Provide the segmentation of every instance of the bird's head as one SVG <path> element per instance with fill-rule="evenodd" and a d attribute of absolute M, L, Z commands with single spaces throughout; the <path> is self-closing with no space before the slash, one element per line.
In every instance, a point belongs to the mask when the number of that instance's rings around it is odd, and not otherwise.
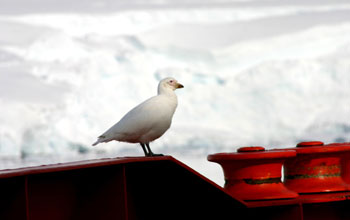
<path fill-rule="evenodd" d="M 158 86 L 158 92 L 159 94 L 162 93 L 163 90 L 167 90 L 169 89 L 174 91 L 175 90 L 180 88 L 184 88 L 185 87 L 181 84 L 177 82 L 177 80 L 171 77 L 168 77 L 160 81 L 159 85 Z"/>

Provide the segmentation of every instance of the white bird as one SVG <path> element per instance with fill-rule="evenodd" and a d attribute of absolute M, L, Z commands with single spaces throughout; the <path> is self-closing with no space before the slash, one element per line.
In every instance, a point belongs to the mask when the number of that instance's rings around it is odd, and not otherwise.
<path fill-rule="evenodd" d="M 97 141 L 92 145 L 94 146 L 100 143 L 107 142 L 114 140 L 123 142 L 136 143 L 140 143 L 141 146 L 146 156 L 161 156 L 161 154 L 154 154 L 150 148 L 149 143 L 162 136 L 171 126 L 172 118 L 177 106 L 177 97 L 174 90 L 185 87 L 182 84 L 178 83 L 176 79 L 169 77 L 160 81 L 158 85 L 158 95 L 150 98 L 132 109 L 118 122 L 105 132 L 99 136 Z"/>

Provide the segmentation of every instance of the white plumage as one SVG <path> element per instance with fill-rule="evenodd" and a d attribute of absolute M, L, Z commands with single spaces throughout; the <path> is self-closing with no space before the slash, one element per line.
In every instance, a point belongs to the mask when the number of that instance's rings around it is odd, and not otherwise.
<path fill-rule="evenodd" d="M 163 135 L 169 128 L 171 124 L 172 118 L 177 106 L 177 97 L 174 91 L 179 88 L 183 88 L 184 87 L 173 78 L 169 77 L 160 81 L 158 87 L 158 95 L 150 98 L 129 111 L 123 118 L 100 136 L 93 146 L 103 142 L 108 142 L 113 140 L 132 143 L 140 143 L 146 156 L 158 156 L 152 152 L 149 146 L 149 142 L 153 141 Z"/>

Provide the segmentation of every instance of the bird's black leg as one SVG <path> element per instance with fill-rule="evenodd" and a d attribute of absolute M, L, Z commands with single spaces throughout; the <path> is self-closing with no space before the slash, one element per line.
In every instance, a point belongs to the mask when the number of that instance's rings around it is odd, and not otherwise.
<path fill-rule="evenodd" d="M 150 156 L 150 154 L 151 153 L 147 152 L 147 150 L 144 143 L 140 143 L 141 146 L 145 154 L 145 156 Z"/>
<path fill-rule="evenodd" d="M 149 147 L 149 143 L 145 143 L 147 149 L 149 153 L 148 152 L 148 156 L 165 156 L 162 154 L 154 154 L 151 150 L 150 145 Z"/>

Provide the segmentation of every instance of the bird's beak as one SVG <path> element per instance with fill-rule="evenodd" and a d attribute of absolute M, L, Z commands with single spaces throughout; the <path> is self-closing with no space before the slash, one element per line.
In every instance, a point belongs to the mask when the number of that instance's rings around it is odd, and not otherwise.
<path fill-rule="evenodd" d="M 176 89 L 183 88 L 185 87 L 181 84 L 179 83 L 178 83 L 176 83 Z"/>

